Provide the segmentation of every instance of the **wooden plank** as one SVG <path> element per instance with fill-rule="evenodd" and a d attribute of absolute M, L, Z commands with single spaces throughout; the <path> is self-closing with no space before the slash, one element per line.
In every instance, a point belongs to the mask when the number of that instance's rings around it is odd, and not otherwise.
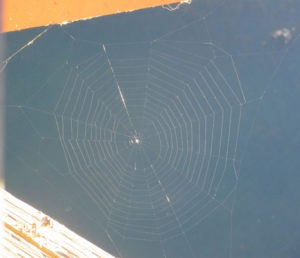
<path fill-rule="evenodd" d="M 19 230 L 12 226 L 7 223 L 4 223 L 4 226 L 10 231 L 17 235 L 22 239 L 25 241 L 26 241 L 35 247 L 39 250 L 44 254 L 48 256 L 48 257 L 55 258 L 60 258 L 55 253 L 43 246 L 40 246 L 40 244 L 34 241 L 34 239 L 29 236 L 21 230 Z"/>

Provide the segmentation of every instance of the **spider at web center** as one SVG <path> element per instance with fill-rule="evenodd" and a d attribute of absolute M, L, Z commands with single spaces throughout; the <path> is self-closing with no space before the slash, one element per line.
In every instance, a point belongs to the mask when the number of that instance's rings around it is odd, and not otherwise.
<path fill-rule="evenodd" d="M 139 145 L 141 142 L 139 135 L 136 134 L 132 136 L 129 140 L 129 144 L 134 145 L 132 144 Z"/>

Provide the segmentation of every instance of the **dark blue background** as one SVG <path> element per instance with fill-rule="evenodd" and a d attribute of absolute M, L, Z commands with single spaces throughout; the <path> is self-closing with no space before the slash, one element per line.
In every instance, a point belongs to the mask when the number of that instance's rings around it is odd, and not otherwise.
<path fill-rule="evenodd" d="M 53 73 L 57 81 L 67 73 L 61 67 L 70 57 L 74 63 L 83 57 L 95 53 L 96 46 L 90 48 L 88 42 L 99 42 L 99 50 L 102 44 L 131 42 L 150 41 L 167 34 L 167 38 L 173 40 L 186 40 L 211 41 L 231 54 L 234 60 L 247 100 L 243 114 L 238 153 L 239 179 L 231 214 L 218 209 L 196 227 L 185 234 L 196 257 L 288 257 L 293 258 L 300 257 L 300 160 L 300 117 L 299 113 L 300 85 L 299 75 L 300 57 L 299 24 L 300 18 L 300 5 L 298 1 L 206 1 L 194 0 L 191 5 L 182 5 L 180 9 L 173 12 L 158 8 L 104 17 L 73 23 L 62 27 L 54 26 L 31 46 L 26 48 L 9 61 L 6 71 L 6 185 L 8 191 L 51 216 L 99 246 L 117 256 L 128 257 L 162 257 L 164 252 L 167 257 L 192 257 L 190 249 L 181 236 L 159 244 L 145 241 L 114 239 L 115 246 L 102 229 L 100 213 L 87 196 L 79 194 L 77 183 L 69 176 L 65 176 L 66 170 L 64 157 L 59 143 L 47 142 L 47 154 L 57 165 L 58 171 L 48 166 L 36 156 L 40 143 L 33 127 L 29 123 L 30 119 L 16 106 L 26 104 L 26 99 L 36 93 L 37 85 L 43 84 Z M 44 27 L 20 32 L 7 33 L 7 55 L 8 57 L 44 29 Z M 55 128 L 52 128 L 51 116 L 37 114 L 33 111 L 28 114 L 41 122 L 39 130 L 48 133 L 48 137 L 57 137 Z M 284 44 L 283 39 L 274 39 L 271 33 L 282 28 L 289 28 L 292 33 L 292 40 Z M 69 35 L 73 35 L 80 51 L 69 56 L 70 47 L 73 43 Z M 47 108 L 49 100 L 45 93 L 41 102 Z M 205 21 L 200 20 L 203 16 L 207 17 Z M 207 30 L 204 34 L 204 23 Z M 54 90 L 62 86 L 58 84 Z"/>

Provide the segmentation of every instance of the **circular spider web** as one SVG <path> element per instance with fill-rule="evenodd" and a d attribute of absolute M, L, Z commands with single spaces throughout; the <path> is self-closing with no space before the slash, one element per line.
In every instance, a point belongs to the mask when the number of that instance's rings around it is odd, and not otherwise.
<path fill-rule="evenodd" d="M 183 9 L 181 4 L 61 26 L 54 26 L 28 31 L 8 34 L 8 57 L 0 64 L 0 76 L 5 70 L 6 82 L 6 165 L 8 189 L 17 192 L 36 207 L 73 228 L 118 257 L 238 257 L 262 252 L 263 248 L 269 249 L 271 242 L 257 241 L 257 233 L 267 232 L 274 227 L 261 227 L 263 207 L 271 207 L 272 226 L 280 214 L 273 209 L 274 193 L 264 186 L 271 187 L 269 169 L 256 163 L 268 161 L 276 167 L 274 160 L 287 157 L 269 151 L 267 156 L 259 149 L 274 132 L 272 126 L 263 126 L 270 121 L 268 108 L 277 108 L 280 112 L 271 112 L 273 116 L 280 115 L 283 107 L 265 100 L 276 93 L 285 100 L 276 90 L 294 77 L 286 77 L 285 70 L 295 74 L 294 66 L 283 67 L 285 58 L 294 58 L 299 35 L 290 34 L 296 39 L 288 43 L 281 38 L 279 43 L 273 31 L 279 26 L 265 14 L 273 8 L 258 13 L 252 4 L 226 1 L 195 1 L 188 7 Z M 277 243 L 286 243 L 285 234 L 280 234 L 283 240 L 276 239 L 276 248 L 271 248 L 272 256 L 281 248 Z M 242 162 L 245 176 L 241 185 L 239 174 Z M 250 149 L 257 153 L 249 159 L 245 158 Z M 291 236 L 289 228 L 293 220 L 285 219 L 290 224 L 283 226 Z M 261 129 L 256 123 L 256 119 L 263 121 Z M 259 199 L 269 191 L 269 197 Z M 257 22 L 264 25 L 257 30 Z M 290 87 L 285 87 L 290 95 Z"/>
<path fill-rule="evenodd" d="M 138 43 L 119 45 L 101 45 L 97 54 L 76 65 L 71 65 L 64 85 L 53 112 L 58 132 L 70 175 L 75 178 L 101 211 L 106 219 L 106 227 L 124 238 L 141 239 L 149 241 L 163 241 L 185 233 L 209 216 L 218 207 L 231 212 L 230 200 L 238 182 L 238 171 L 236 167 L 236 157 L 242 109 L 245 99 L 232 56 L 211 42 L 180 42 L 162 39 L 145 43 Z"/>

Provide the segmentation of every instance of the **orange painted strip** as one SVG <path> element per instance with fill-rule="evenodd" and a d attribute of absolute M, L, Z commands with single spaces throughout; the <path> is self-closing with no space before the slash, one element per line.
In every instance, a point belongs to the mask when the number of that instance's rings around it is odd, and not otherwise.
<path fill-rule="evenodd" d="M 89 1 L 78 0 L 3 0 L 3 31 L 5 32 L 25 29 L 34 27 L 45 26 L 51 24 L 58 24 L 107 15 L 130 11 L 180 2 L 180 0 L 129 0 L 125 1 L 107 0 L 87 0 Z"/>

